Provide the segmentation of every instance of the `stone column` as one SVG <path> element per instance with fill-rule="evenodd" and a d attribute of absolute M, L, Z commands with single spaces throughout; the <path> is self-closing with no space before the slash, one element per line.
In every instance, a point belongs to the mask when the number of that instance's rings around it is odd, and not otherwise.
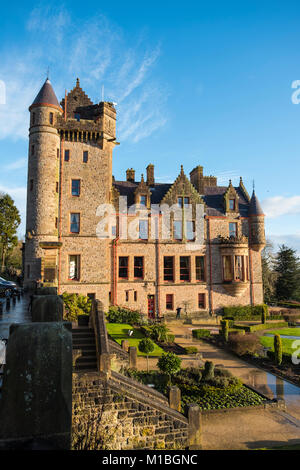
<path fill-rule="evenodd" d="M 130 347 L 129 348 L 129 367 L 135 369 L 137 368 L 137 348 L 133 346 L 132 346 Z"/>
<path fill-rule="evenodd" d="M 195 404 L 189 405 L 188 414 L 189 427 L 188 444 L 188 448 L 191 450 L 198 450 L 202 449 L 202 419 L 201 412 L 199 406 Z"/>
<path fill-rule="evenodd" d="M 180 412 L 181 410 L 181 392 L 179 388 L 175 386 L 172 386 L 169 391 L 169 407 L 173 409 Z"/>
<path fill-rule="evenodd" d="M 108 376 L 110 376 L 111 372 L 111 355 L 108 353 L 103 353 L 101 354 L 100 355 L 100 372 L 104 373 Z"/>
<path fill-rule="evenodd" d="M 128 340 L 122 340 L 122 341 L 121 345 L 123 350 L 127 352 L 129 347 L 129 343 Z"/>

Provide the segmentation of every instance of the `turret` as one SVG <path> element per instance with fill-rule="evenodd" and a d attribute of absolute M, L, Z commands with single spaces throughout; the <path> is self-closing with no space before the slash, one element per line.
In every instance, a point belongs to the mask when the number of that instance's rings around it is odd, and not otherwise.
<path fill-rule="evenodd" d="M 42 255 L 40 247 L 41 243 L 58 242 L 59 171 L 60 153 L 60 137 L 55 125 L 58 117 L 63 112 L 59 104 L 48 77 L 29 109 L 30 113 L 29 144 L 28 171 L 27 193 L 26 248 L 25 284 L 31 280 L 41 279 Z"/>
<path fill-rule="evenodd" d="M 258 199 L 256 195 L 254 189 L 250 202 L 249 210 L 250 224 L 250 232 L 249 237 L 250 245 L 252 249 L 259 252 L 264 248 L 266 241 L 265 242 L 264 214 Z"/>

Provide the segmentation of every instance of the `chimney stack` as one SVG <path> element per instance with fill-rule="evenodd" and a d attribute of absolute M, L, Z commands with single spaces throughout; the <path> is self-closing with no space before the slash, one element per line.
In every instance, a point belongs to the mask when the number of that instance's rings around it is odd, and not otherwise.
<path fill-rule="evenodd" d="M 155 181 L 154 176 L 154 166 L 153 164 L 149 164 L 146 169 L 147 171 L 147 185 L 150 186 L 154 186 Z"/>
<path fill-rule="evenodd" d="M 135 170 L 131 168 L 126 170 L 126 181 L 133 182 L 135 182 Z"/>

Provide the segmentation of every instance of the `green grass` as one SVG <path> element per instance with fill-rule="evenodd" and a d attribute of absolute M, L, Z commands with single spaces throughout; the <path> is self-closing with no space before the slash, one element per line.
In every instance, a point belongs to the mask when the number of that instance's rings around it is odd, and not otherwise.
<path fill-rule="evenodd" d="M 296 328 L 283 328 L 281 329 L 271 330 L 267 333 L 274 334 L 284 335 L 291 336 L 299 336 L 299 341 L 300 339 L 300 329 Z M 283 353 L 285 353 L 291 355 L 296 350 L 291 347 L 295 339 L 292 339 L 282 338 Z M 272 351 L 274 351 L 274 339 L 273 337 L 261 336 L 260 339 L 261 343 L 263 346 L 272 348 Z"/>
<path fill-rule="evenodd" d="M 128 340 L 129 346 L 133 346 L 137 347 L 137 352 L 139 356 L 146 356 L 146 354 L 139 351 L 138 349 L 138 345 L 141 340 L 146 337 L 139 329 L 135 328 L 128 324 L 108 323 L 106 325 L 108 333 L 114 341 L 121 345 L 122 340 Z M 155 347 L 153 352 L 149 354 L 149 357 L 160 357 L 164 352 L 162 348 L 155 344 Z M 128 335 L 128 330 L 133 330 L 133 334 L 130 338 Z"/>

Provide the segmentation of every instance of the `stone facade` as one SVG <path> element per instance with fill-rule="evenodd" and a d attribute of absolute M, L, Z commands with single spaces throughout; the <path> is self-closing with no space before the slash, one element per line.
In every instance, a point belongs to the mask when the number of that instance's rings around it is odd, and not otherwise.
<path fill-rule="evenodd" d="M 78 79 L 76 85 L 58 106 L 52 87 L 48 96 L 52 97 L 51 103 L 42 101 L 41 91 L 30 109 L 30 125 L 26 237 L 24 261 L 24 281 L 27 288 L 33 287 L 37 281 L 58 287 L 59 293 L 66 292 L 92 294 L 103 302 L 105 310 L 112 303 L 139 310 L 147 315 L 174 315 L 178 306 L 185 308 L 191 313 L 201 315 L 216 312 L 225 305 L 258 304 L 263 302 L 260 252 L 265 242 L 263 213 L 254 212 L 259 205 L 255 195 L 250 198 L 241 180 L 237 188 L 230 181 L 228 187 L 218 186 L 216 177 L 204 175 L 202 166 L 194 167 L 188 179 L 182 166 L 177 179 L 171 184 L 155 183 L 155 167 L 150 163 L 146 170 L 146 177 L 136 181 L 134 168 L 127 169 L 125 181 L 116 181 L 112 175 L 112 155 L 116 140 L 116 111 L 112 103 L 104 102 L 94 105 L 81 88 Z M 175 237 L 176 215 L 170 212 L 170 239 L 165 238 L 161 213 L 150 218 L 142 212 L 140 218 L 148 220 L 148 234 L 146 239 L 139 236 L 126 238 L 120 233 L 121 218 L 120 197 L 126 197 L 128 205 L 139 204 L 148 209 L 153 205 L 172 206 L 182 204 L 183 219 L 180 236 Z M 189 237 L 185 204 L 191 204 L 190 232 L 200 220 L 196 207 L 203 207 L 204 242 L 195 248 Z M 111 204 L 117 219 L 111 224 L 106 222 L 103 204 Z M 120 276 L 120 259 L 128 259 L 127 274 Z M 99 238 L 100 227 L 109 228 L 113 237 Z M 172 277 L 166 280 L 166 256 L 172 264 Z M 137 258 L 142 258 L 142 274 L 136 275 L 135 264 Z M 130 231 L 137 220 L 136 215 L 128 215 L 127 222 Z M 188 274 L 184 275 L 184 263 L 187 263 Z M 71 220 L 76 220 L 76 229 L 72 228 Z"/>

